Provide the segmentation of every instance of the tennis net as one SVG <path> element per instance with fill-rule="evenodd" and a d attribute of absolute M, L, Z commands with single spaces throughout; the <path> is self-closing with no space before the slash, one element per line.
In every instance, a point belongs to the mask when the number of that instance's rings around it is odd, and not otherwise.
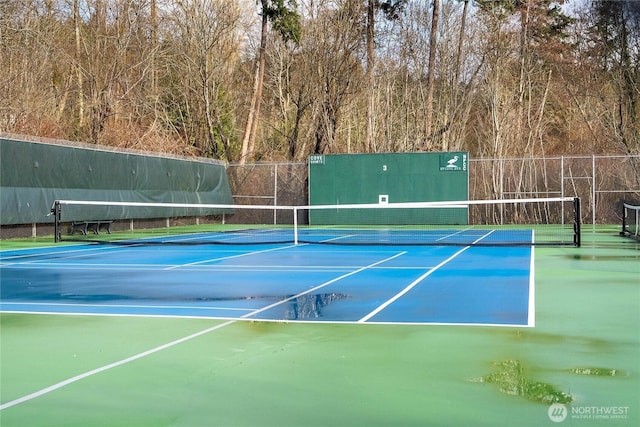
<path fill-rule="evenodd" d="M 622 210 L 622 229 L 620 233 L 622 237 L 623 236 L 630 237 L 637 240 L 640 240 L 640 205 L 634 205 L 626 203 L 623 203 Z"/>
<path fill-rule="evenodd" d="M 148 244 L 285 244 L 388 245 L 580 245 L 580 202 L 578 198 L 542 198 L 536 199 L 481 200 L 405 203 L 295 206 L 192 204 L 58 200 L 51 211 L 55 218 L 55 240 L 137 245 Z"/>

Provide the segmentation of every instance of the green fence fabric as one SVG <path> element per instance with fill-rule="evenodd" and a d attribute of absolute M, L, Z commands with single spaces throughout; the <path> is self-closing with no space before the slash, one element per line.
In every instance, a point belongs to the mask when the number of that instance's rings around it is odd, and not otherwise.
<path fill-rule="evenodd" d="M 53 223 L 53 218 L 47 215 L 56 199 L 177 203 L 204 203 L 233 204 L 233 199 L 227 178 L 225 165 L 219 162 L 145 155 L 137 153 L 108 151 L 99 149 L 32 142 L 0 138 L 0 220 L 2 225 L 41 223 Z M 161 211 L 147 210 L 134 216 L 152 218 L 165 216 Z M 117 219 L 131 216 L 123 211 L 118 217 L 105 219 Z M 81 220 L 86 218 L 72 218 Z"/>

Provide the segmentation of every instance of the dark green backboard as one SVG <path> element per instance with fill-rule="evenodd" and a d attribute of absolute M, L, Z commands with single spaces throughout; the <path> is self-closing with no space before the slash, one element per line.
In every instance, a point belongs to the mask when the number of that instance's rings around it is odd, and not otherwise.
<path fill-rule="evenodd" d="M 468 200 L 468 173 L 469 157 L 467 152 L 447 152 L 445 153 L 400 153 L 366 154 L 314 155 L 309 157 L 309 205 L 334 205 Z M 348 210 L 318 211 L 310 211 L 310 223 L 315 224 L 409 224 L 466 224 L 468 220 L 468 209 L 452 208 L 436 210 L 396 209 L 388 209 L 383 213 L 378 210 L 364 210 L 357 214 Z"/>

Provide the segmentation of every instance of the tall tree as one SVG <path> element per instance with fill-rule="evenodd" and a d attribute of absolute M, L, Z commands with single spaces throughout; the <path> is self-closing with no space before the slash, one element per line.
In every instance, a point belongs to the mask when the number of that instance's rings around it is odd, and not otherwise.
<path fill-rule="evenodd" d="M 318 33 L 322 34 L 315 43 L 311 41 L 311 46 L 316 52 L 314 58 L 317 62 L 314 67 L 316 71 L 312 75 L 318 90 L 317 100 L 315 108 L 313 131 L 314 142 L 313 153 L 326 153 L 344 150 L 348 151 L 350 142 L 347 137 L 346 146 L 338 146 L 338 130 L 344 115 L 344 109 L 357 93 L 361 92 L 362 76 L 362 64 L 361 47 L 362 35 L 359 27 L 353 25 L 361 16 L 361 11 L 355 2 L 346 2 L 338 9 L 327 13 L 319 22 Z"/>
<path fill-rule="evenodd" d="M 366 53 L 367 51 L 366 61 L 365 78 L 367 90 L 366 130 L 365 131 L 365 150 L 368 152 L 372 151 L 372 143 L 374 128 L 374 110 L 375 96 L 373 87 L 373 72 L 375 64 L 375 19 L 377 0 L 368 0 L 367 6 L 366 23 Z"/>
<path fill-rule="evenodd" d="M 365 151 L 369 152 L 374 150 L 373 141 L 375 129 L 374 122 L 375 122 L 374 111 L 375 104 L 374 81 L 374 72 L 376 60 L 375 50 L 376 22 L 376 15 L 380 9 L 388 20 L 396 20 L 406 4 L 407 0 L 367 0 L 366 11 L 366 61 L 365 76 L 367 92 L 367 103 L 365 133 Z"/>
<path fill-rule="evenodd" d="M 258 122 L 260 114 L 260 105 L 262 101 L 262 96 L 266 59 L 266 52 L 269 22 L 275 31 L 279 32 L 284 40 L 298 43 L 300 36 L 300 17 L 296 10 L 297 5 L 295 0 L 260 0 L 261 12 L 261 25 L 260 42 L 255 70 L 252 94 L 242 144 L 240 163 L 243 164 L 253 156 Z"/>
<path fill-rule="evenodd" d="M 592 38 L 596 43 L 598 56 L 602 70 L 610 75 L 611 85 L 617 96 L 615 108 L 610 109 L 613 117 L 610 128 L 623 148 L 630 153 L 640 153 L 640 147 L 640 104 L 640 34 L 640 3 L 628 0 L 612 2 L 594 0 L 591 5 L 594 16 L 595 24 L 592 28 Z"/>
<path fill-rule="evenodd" d="M 433 0 L 433 5 L 431 25 L 429 41 L 429 55 L 427 77 L 427 92 L 425 110 L 425 136 L 426 138 L 425 145 L 428 150 L 432 138 L 433 116 L 433 102 L 435 77 L 436 59 L 438 24 L 440 8 L 440 4 L 439 0 Z"/>
<path fill-rule="evenodd" d="M 75 64 L 74 68 L 76 77 L 77 89 L 77 130 L 80 131 L 84 126 L 84 85 L 83 72 L 81 62 L 82 55 L 81 36 L 80 32 L 81 30 L 81 24 L 79 6 L 79 0 L 73 0 L 73 15 L 75 48 L 74 53 Z"/>
<path fill-rule="evenodd" d="M 555 2 L 548 0 L 476 0 L 480 7 L 481 15 L 487 24 L 488 42 L 485 48 L 486 53 L 489 109 L 492 132 L 490 156 L 502 158 L 506 154 L 517 155 L 531 154 L 534 139 L 540 140 L 542 120 L 544 114 L 550 79 L 549 61 L 555 60 L 552 47 L 562 45 L 566 28 L 570 21 L 562 12 Z"/>
<path fill-rule="evenodd" d="M 462 62 L 462 55 L 464 43 L 466 32 L 468 12 L 468 8 L 470 0 L 462 0 L 464 3 L 463 11 L 461 19 L 460 27 L 460 31 L 458 40 L 458 44 L 455 61 L 456 61 L 454 77 L 454 83 L 457 83 L 460 77 L 461 66 Z"/>
<path fill-rule="evenodd" d="M 233 161 L 235 137 L 235 129 L 233 125 L 233 111 L 230 107 L 227 92 L 232 85 L 229 76 L 238 62 L 237 53 L 240 36 L 239 32 L 241 12 L 234 0 L 176 0 L 169 16 L 173 24 L 173 32 L 163 44 L 170 45 L 166 67 L 170 70 L 171 86 L 162 96 L 166 110 L 164 120 L 165 126 L 174 126 L 179 134 L 202 155 Z"/>

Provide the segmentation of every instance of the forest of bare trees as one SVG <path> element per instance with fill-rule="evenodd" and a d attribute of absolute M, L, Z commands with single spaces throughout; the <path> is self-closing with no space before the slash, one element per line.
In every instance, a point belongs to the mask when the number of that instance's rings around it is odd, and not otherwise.
<path fill-rule="evenodd" d="M 171 153 L 204 156 L 235 162 L 302 160 L 314 153 L 469 150 L 473 157 L 506 157 L 599 153 L 640 154 L 640 1 L 542 0 L 0 0 L 0 131 Z"/>

